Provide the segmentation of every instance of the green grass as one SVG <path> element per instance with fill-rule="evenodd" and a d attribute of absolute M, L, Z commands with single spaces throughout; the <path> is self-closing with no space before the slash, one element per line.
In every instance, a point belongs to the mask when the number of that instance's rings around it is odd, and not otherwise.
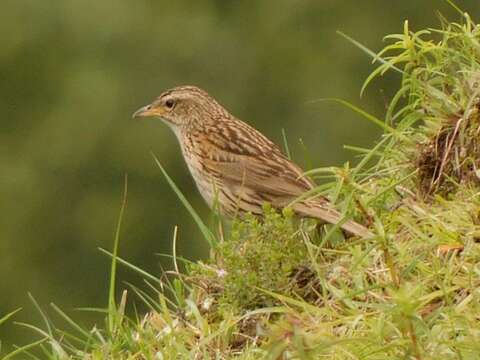
<path fill-rule="evenodd" d="M 346 239 L 333 227 L 319 228 L 313 221 L 298 221 L 287 209 L 281 215 L 266 206 L 264 221 L 250 217 L 234 223 L 230 230 L 218 233 L 216 225 L 209 229 L 194 212 L 156 159 L 158 165 L 184 205 L 188 208 L 211 249 L 211 257 L 203 262 L 192 263 L 173 254 L 174 271 L 157 278 L 117 256 L 121 213 L 112 258 L 111 284 L 105 328 L 84 329 L 54 304 L 51 310 L 64 319 L 67 330 L 53 326 L 47 315 L 39 308 L 45 323 L 43 328 L 22 324 L 38 333 L 36 341 L 14 351 L 6 358 L 61 359 L 369 359 L 480 359 L 480 146 L 480 28 L 465 14 L 459 24 L 442 21 L 441 28 L 412 32 L 406 22 L 402 33 L 388 36 L 386 48 L 376 55 L 351 38 L 344 36 L 370 55 L 378 65 L 361 90 L 377 77 L 393 70 L 401 75 L 398 93 L 392 98 L 384 120 L 377 119 L 351 104 L 337 100 L 381 128 L 385 132 L 371 150 L 348 147 L 362 158 L 356 167 L 314 169 L 308 173 L 324 182 L 313 192 L 325 194 L 345 213 L 370 226 L 375 237 Z M 127 266 L 144 276 L 146 284 L 143 289 L 132 285 L 127 293 L 145 303 L 151 311 L 132 317 L 124 316 L 127 291 L 117 304 L 114 298 L 116 264 Z M 15 315 L 11 313 L 1 318 L 0 324 Z"/>

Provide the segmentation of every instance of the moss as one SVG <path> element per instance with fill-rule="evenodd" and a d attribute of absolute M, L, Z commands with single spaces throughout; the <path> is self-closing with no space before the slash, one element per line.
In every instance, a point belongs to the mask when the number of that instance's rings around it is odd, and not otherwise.
<path fill-rule="evenodd" d="M 233 223 L 230 236 L 227 240 L 217 244 L 211 261 L 206 264 L 199 263 L 193 266 L 191 274 L 194 278 L 210 277 L 210 283 L 215 282 L 213 295 L 220 310 L 240 314 L 256 308 L 278 305 L 280 302 L 264 291 L 276 292 L 302 298 L 312 295 L 311 285 L 310 281 L 312 270 L 308 268 L 309 253 L 304 238 L 308 231 L 306 226 L 299 226 L 299 222 L 294 217 L 291 211 L 285 210 L 282 215 L 267 205 L 264 208 L 264 217 L 261 219 L 252 215 Z M 206 293 L 199 296 L 206 296 L 212 288 L 211 284 Z"/>

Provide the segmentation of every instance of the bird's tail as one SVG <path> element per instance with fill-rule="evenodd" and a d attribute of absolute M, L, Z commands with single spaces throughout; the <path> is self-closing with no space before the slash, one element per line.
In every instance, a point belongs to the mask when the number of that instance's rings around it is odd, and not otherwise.
<path fill-rule="evenodd" d="M 336 224 L 341 223 L 340 227 L 348 233 L 355 236 L 363 237 L 373 235 L 366 227 L 352 220 L 343 221 L 344 218 L 341 213 L 323 204 L 315 202 L 300 202 L 293 205 L 293 210 L 299 215 L 305 217 L 315 218 L 325 223 Z"/>

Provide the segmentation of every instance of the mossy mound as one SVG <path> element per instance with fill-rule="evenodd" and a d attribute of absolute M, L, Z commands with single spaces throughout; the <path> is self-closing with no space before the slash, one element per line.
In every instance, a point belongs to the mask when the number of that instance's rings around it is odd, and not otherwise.
<path fill-rule="evenodd" d="M 309 257 L 308 249 L 302 238 L 306 233 L 298 225 L 290 211 L 285 211 L 286 215 L 282 216 L 266 205 L 263 220 L 253 216 L 247 216 L 245 220 L 235 222 L 228 239 L 217 244 L 214 250 L 213 260 L 206 264 L 199 263 L 194 265 L 190 272 L 191 282 L 195 284 L 195 278 L 203 280 L 208 279 L 215 284 L 198 293 L 198 297 L 213 296 L 212 300 L 221 308 L 216 311 L 224 311 L 236 313 L 279 304 L 266 291 L 287 294 L 295 294 L 301 298 L 314 296 L 305 275 Z M 200 303 L 204 300 L 196 300 Z"/>

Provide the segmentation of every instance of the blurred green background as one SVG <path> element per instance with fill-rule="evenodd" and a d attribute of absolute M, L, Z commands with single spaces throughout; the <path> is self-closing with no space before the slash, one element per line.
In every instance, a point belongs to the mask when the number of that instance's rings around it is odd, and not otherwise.
<path fill-rule="evenodd" d="M 129 176 L 128 204 L 121 238 L 120 251 L 123 257 L 152 273 L 159 274 L 161 267 L 171 268 L 170 262 L 154 254 L 170 252 L 174 225 L 179 224 L 178 254 L 193 259 L 205 257 L 207 250 L 192 220 L 162 177 L 151 156 L 152 150 L 204 219 L 208 219 L 209 212 L 196 190 L 185 166 L 173 133 L 158 120 L 131 120 L 131 113 L 171 86 L 192 83 L 204 88 L 236 115 L 252 124 L 280 144 L 282 127 L 286 131 L 294 158 L 306 168 L 342 164 L 346 161 L 355 161 L 355 154 L 343 149 L 343 144 L 370 146 L 379 134 L 378 129 L 347 109 L 331 102 L 311 102 L 316 99 L 336 97 L 348 100 L 381 117 L 399 79 L 394 76 L 376 82 L 360 100 L 359 88 L 372 67 L 366 55 L 335 33 L 339 29 L 376 51 L 381 48 L 383 35 L 402 31 L 403 21 L 408 18 L 413 29 L 439 25 L 437 10 L 452 20 L 460 18 L 446 1 L 324 0 L 217 1 L 101 0 L 2 0 L 0 16 L 0 166 L 0 317 L 19 307 L 24 307 L 15 320 L 39 324 L 41 319 L 26 295 L 30 291 L 45 309 L 53 301 L 80 322 L 91 324 L 100 319 L 72 309 L 83 306 L 99 307 L 106 306 L 109 259 L 99 252 L 98 247 L 111 248 L 116 221 L 120 208 L 124 174 Z M 0 339 L 3 351 L 39 336 L 10 322 L 0 326 Z M 120 268 L 119 278 L 142 287 L 142 279 L 129 271 Z M 459 6 L 475 15 L 480 9 L 478 0 L 458 1 Z"/>

